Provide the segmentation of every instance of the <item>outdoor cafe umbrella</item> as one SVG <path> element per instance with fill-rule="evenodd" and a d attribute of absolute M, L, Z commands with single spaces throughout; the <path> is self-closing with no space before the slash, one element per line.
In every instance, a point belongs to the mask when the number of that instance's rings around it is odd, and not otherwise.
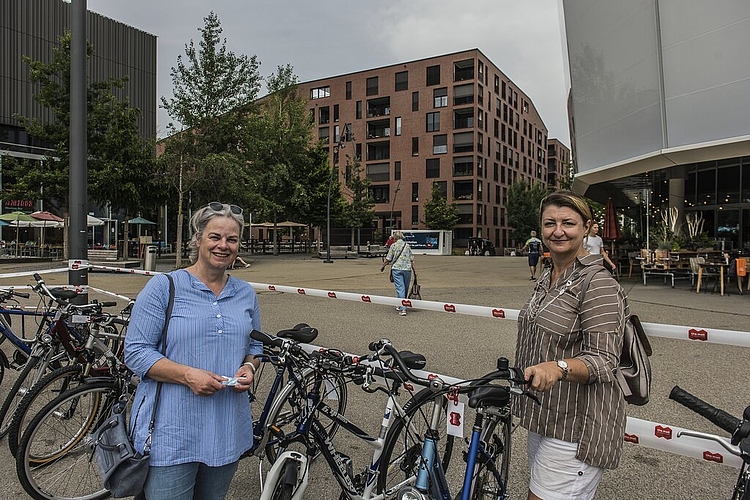
<path fill-rule="evenodd" d="M 139 216 L 132 219 L 128 220 L 128 224 L 133 224 L 138 226 L 138 234 L 140 240 L 141 233 L 141 229 L 143 225 L 156 225 L 156 223 L 148 220 L 142 217 Z"/>
<path fill-rule="evenodd" d="M 33 227 L 41 227 L 40 235 L 40 247 L 44 247 L 44 228 L 49 227 L 53 227 L 58 228 L 63 226 L 64 219 L 47 211 L 37 211 L 30 214 L 36 221 L 34 222 L 29 222 L 29 225 Z"/>
<path fill-rule="evenodd" d="M 601 237 L 605 241 L 610 241 L 611 247 L 610 255 L 613 255 L 614 251 L 614 241 L 621 238 L 621 234 L 618 219 L 617 221 L 617 216 L 612 198 L 608 198 L 605 208 L 604 215 L 604 226 Z"/>
<path fill-rule="evenodd" d="M 31 222 L 35 220 L 34 218 L 27 214 L 18 210 L 13 212 L 7 213 L 0 215 L 0 220 L 12 223 L 16 222 L 16 255 L 18 254 L 19 238 L 19 234 L 20 226 L 17 224 L 19 221 L 24 222 Z"/>

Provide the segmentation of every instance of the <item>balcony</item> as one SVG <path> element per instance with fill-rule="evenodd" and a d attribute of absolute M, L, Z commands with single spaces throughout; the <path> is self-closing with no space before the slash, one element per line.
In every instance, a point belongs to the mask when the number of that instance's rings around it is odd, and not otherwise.
<path fill-rule="evenodd" d="M 373 99 L 367 101 L 367 119 L 372 118 L 384 116 L 389 116 L 391 111 L 390 104 L 390 97 L 385 97 L 381 98 Z"/>
<path fill-rule="evenodd" d="M 454 181 L 453 186 L 454 196 L 454 200 L 462 200 L 460 201 L 473 200 L 474 198 L 474 183 L 471 179 L 466 181 Z"/>
<path fill-rule="evenodd" d="M 390 137 L 391 133 L 390 122 L 387 118 L 386 120 L 382 120 L 372 121 L 367 123 L 367 140 L 373 139 L 384 138 Z"/>
<path fill-rule="evenodd" d="M 368 143 L 366 153 L 366 161 L 375 161 L 386 160 L 390 159 L 390 143 L 387 141 L 382 141 L 380 142 Z"/>

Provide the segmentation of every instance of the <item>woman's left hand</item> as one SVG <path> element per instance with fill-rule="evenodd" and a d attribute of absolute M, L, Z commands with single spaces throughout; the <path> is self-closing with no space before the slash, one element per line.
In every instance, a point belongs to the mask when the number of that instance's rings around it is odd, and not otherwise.
<path fill-rule="evenodd" d="M 524 374 L 526 381 L 530 381 L 530 388 L 539 391 L 548 391 L 562 378 L 562 371 L 554 360 L 528 367 L 524 370 Z"/>
<path fill-rule="evenodd" d="M 254 372 L 249 366 L 243 365 L 234 373 L 233 377 L 238 379 L 238 383 L 232 387 L 235 392 L 248 392 L 251 388 L 254 377 Z"/>

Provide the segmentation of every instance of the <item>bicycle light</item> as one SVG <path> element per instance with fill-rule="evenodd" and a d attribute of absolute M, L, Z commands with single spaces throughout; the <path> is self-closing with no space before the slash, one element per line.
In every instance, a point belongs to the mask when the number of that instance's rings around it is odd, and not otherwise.
<path fill-rule="evenodd" d="M 415 488 L 411 486 L 407 486 L 399 490 L 396 497 L 397 500 L 426 500 L 425 496 Z"/>

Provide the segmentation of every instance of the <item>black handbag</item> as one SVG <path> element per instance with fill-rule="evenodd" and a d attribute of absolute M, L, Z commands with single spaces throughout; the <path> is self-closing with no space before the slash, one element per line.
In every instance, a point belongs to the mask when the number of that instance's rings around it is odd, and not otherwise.
<path fill-rule="evenodd" d="M 155 397 L 155 402 L 149 425 L 149 430 L 144 449 L 142 454 L 134 449 L 131 436 L 127 428 L 128 419 L 126 409 L 129 395 L 125 394 L 114 405 L 110 415 L 94 432 L 95 451 L 98 469 L 104 486 L 116 498 L 140 495 L 148 475 L 150 455 L 151 437 L 155 424 L 155 420 L 162 384 L 158 382 Z M 169 299 L 161 341 L 163 355 L 166 349 L 166 335 L 174 301 L 175 289 L 172 277 L 167 273 L 169 281 Z"/>
<path fill-rule="evenodd" d="M 422 300 L 421 291 L 421 287 L 417 280 L 417 274 L 418 273 L 414 272 L 414 280 L 407 298 L 417 300 Z"/>

